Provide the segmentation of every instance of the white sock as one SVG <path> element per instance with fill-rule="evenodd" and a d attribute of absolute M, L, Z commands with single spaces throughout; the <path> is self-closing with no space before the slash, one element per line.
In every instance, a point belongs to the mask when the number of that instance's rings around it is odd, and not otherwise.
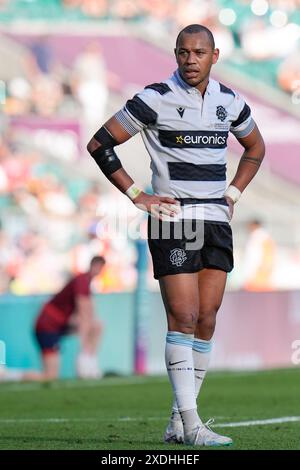
<path fill-rule="evenodd" d="M 78 356 L 77 359 L 77 375 L 82 378 L 99 378 L 101 377 L 101 373 L 99 369 L 98 360 L 98 359 L 97 355 L 94 355 L 90 353 L 84 352 L 86 351 L 81 351 Z"/>
<path fill-rule="evenodd" d="M 194 338 L 193 345 L 193 361 L 194 365 L 195 385 L 195 393 L 196 401 L 198 396 L 207 371 L 210 359 L 212 346 L 212 340 L 203 340 Z M 174 397 L 172 408 L 171 420 L 176 420 L 180 419 L 180 415 L 179 410 L 177 404 L 176 397 Z"/>
<path fill-rule="evenodd" d="M 169 378 L 171 383 L 178 408 L 182 418 L 185 430 L 193 428 L 200 422 L 197 412 L 197 407 L 195 395 L 195 384 L 193 358 L 193 353 L 192 348 L 194 339 L 193 335 L 186 334 L 172 331 L 167 333 L 166 342 L 165 360 Z"/>
<path fill-rule="evenodd" d="M 195 382 L 195 393 L 196 401 L 200 391 L 201 387 L 203 383 L 208 367 L 210 359 L 212 346 L 212 340 L 204 340 L 195 338 L 193 344 L 193 358 L 194 362 Z"/>

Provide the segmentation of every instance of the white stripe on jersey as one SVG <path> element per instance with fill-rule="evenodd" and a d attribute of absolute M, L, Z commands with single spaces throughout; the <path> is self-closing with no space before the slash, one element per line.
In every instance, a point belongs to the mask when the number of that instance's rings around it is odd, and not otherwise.
<path fill-rule="evenodd" d="M 210 199 L 223 198 L 226 187 L 226 157 L 228 133 L 232 132 L 237 138 L 248 136 L 255 126 L 249 107 L 239 95 L 220 83 L 210 79 L 204 98 L 197 89 L 186 84 L 181 78 L 177 70 L 168 80 L 159 84 L 150 85 L 126 103 L 125 107 L 114 116 L 131 136 L 140 131 L 147 150 L 151 158 L 152 186 L 155 194 L 171 196 L 180 199 L 190 198 L 195 199 L 209 199 L 209 204 L 201 202 L 200 219 L 229 222 L 229 211 L 223 200 L 214 202 Z M 183 218 L 188 218 L 191 208 L 183 205 Z"/>

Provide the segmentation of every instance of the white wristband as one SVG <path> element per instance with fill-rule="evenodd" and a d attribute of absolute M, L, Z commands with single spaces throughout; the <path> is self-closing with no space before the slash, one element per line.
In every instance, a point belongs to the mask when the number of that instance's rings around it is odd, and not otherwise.
<path fill-rule="evenodd" d="M 125 192 L 126 195 L 133 201 L 142 191 L 142 190 L 138 188 L 135 184 L 134 182 Z"/>
<path fill-rule="evenodd" d="M 241 191 L 239 189 L 232 185 L 230 185 L 225 192 L 224 196 L 226 196 L 230 197 L 233 201 L 235 203 L 238 201 L 241 195 Z"/>

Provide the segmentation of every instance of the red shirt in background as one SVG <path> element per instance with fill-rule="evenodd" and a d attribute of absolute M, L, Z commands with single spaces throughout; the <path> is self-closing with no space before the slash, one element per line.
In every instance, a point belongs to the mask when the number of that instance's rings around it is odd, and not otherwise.
<path fill-rule="evenodd" d="M 90 273 L 84 273 L 78 275 L 70 280 L 63 289 L 45 304 L 37 319 L 36 326 L 36 331 L 57 332 L 63 331 L 67 325 L 71 316 L 75 312 L 76 304 L 76 298 L 79 296 L 90 296 L 91 293 L 90 288 L 91 278 Z"/>

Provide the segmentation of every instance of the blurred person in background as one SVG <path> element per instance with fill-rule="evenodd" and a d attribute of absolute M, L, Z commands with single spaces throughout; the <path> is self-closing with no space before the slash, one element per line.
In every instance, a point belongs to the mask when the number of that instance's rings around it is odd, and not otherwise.
<path fill-rule="evenodd" d="M 32 98 L 32 102 L 33 112 L 41 116 L 51 116 L 55 114 L 59 114 L 60 108 L 63 103 L 63 98 L 64 98 L 62 85 L 56 78 L 49 75 L 38 75 L 33 83 Z"/>
<path fill-rule="evenodd" d="M 298 92 L 297 96 L 299 99 L 300 91 L 300 45 L 298 50 L 289 55 L 280 65 L 278 69 L 278 83 L 282 89 L 286 92 L 291 93 Z"/>
<path fill-rule="evenodd" d="M 10 291 L 16 295 L 27 295 L 42 294 L 46 292 L 52 292 L 57 290 L 62 283 L 64 278 L 63 274 L 60 268 L 62 263 L 62 257 L 51 245 L 49 239 L 34 231 L 28 230 L 19 235 L 15 241 L 18 252 L 14 255 L 14 267 L 15 273 L 10 283 Z M 47 266 L 47 270 L 41 270 L 39 266 Z"/>
<path fill-rule="evenodd" d="M 112 15 L 124 21 L 138 19 L 141 12 L 139 2 L 132 0 L 115 0 L 111 7 L 111 11 Z M 162 3 L 166 3 L 164 2 L 159 2 Z"/>
<path fill-rule="evenodd" d="M 90 41 L 83 51 L 78 54 L 74 63 L 72 84 L 74 93 L 82 107 L 82 124 L 84 128 L 84 134 L 88 135 L 95 130 L 98 123 L 104 118 L 106 110 L 109 94 L 107 82 L 107 71 L 100 44 L 96 41 Z"/>
<path fill-rule="evenodd" d="M 109 251 L 109 247 L 105 240 L 104 240 L 98 236 L 99 227 L 101 226 L 101 221 L 95 220 L 90 222 L 87 231 L 83 240 L 73 246 L 71 253 L 72 272 L 76 274 L 83 272 L 88 268 L 91 258 L 97 256 L 102 256 Z"/>
<path fill-rule="evenodd" d="M 91 218 L 95 216 L 99 202 L 101 199 L 101 192 L 98 183 L 94 181 L 91 181 L 88 187 L 80 196 L 78 202 L 78 207 L 81 212 L 87 214 Z"/>
<path fill-rule="evenodd" d="M 31 66 L 31 74 L 32 76 L 40 74 L 49 75 L 53 73 L 55 68 L 55 56 L 52 48 L 50 44 L 49 37 L 45 36 L 37 36 L 33 42 L 30 46 L 30 49 L 32 53 L 31 60 L 28 65 Z"/>
<path fill-rule="evenodd" d="M 249 235 L 244 251 L 243 267 L 241 275 L 243 279 L 243 286 L 246 290 L 257 291 L 273 290 L 273 279 L 276 257 L 276 244 L 267 230 L 258 219 L 254 219 L 249 222 L 247 227 Z"/>
<path fill-rule="evenodd" d="M 81 10 L 83 14 L 88 16 L 95 17 L 99 18 L 99 17 L 103 18 L 107 17 L 109 8 L 108 7 L 108 0 L 63 0 L 63 4 L 66 9 L 77 9 Z"/>
<path fill-rule="evenodd" d="M 54 296 L 43 306 L 35 324 L 35 333 L 37 341 L 41 350 L 43 366 L 42 372 L 35 370 L 24 370 L 0 366 L 0 381 L 47 381 L 59 378 L 60 357 L 59 346 L 62 337 L 71 334 L 79 334 L 81 349 L 77 358 L 77 374 L 79 378 L 101 378 L 102 374 L 99 368 L 97 352 L 103 329 L 102 323 L 96 318 L 92 302 L 90 286 L 92 280 L 100 274 L 105 264 L 105 258 L 96 255 L 90 262 L 90 268 L 87 272 L 76 275 Z"/>
<path fill-rule="evenodd" d="M 89 270 L 74 277 L 65 285 L 63 289 L 50 299 L 43 307 L 36 321 L 35 330 L 37 340 L 42 353 L 43 365 L 44 370 L 42 375 L 44 379 L 52 380 L 58 377 L 60 361 L 59 346 L 60 341 L 63 336 L 70 333 L 76 333 L 80 336 L 81 349 L 77 361 L 77 372 L 79 377 L 84 378 L 98 378 L 102 376 L 98 365 L 97 351 L 103 328 L 99 320 L 96 318 L 92 301 L 90 286 L 92 280 L 100 274 L 105 264 L 105 259 L 100 256 L 96 256 L 91 260 Z"/>
<path fill-rule="evenodd" d="M 252 117 L 250 108 L 241 96 L 226 86 L 210 78 L 211 67 L 218 61 L 219 53 L 210 29 L 198 24 L 186 26 L 177 36 L 175 54 L 178 68 L 170 78 L 160 83 L 152 83 L 131 99 L 97 131 L 88 144 L 87 149 L 105 176 L 139 208 L 149 213 L 148 240 L 154 267 L 154 277 L 159 280 L 161 292 L 167 315 L 168 325 L 165 359 L 170 382 L 173 388 L 174 398 L 171 418 L 164 436 L 164 441 L 199 446 L 231 445 L 233 439 L 213 432 L 209 427 L 210 421 L 204 424 L 199 416 L 196 401 L 208 367 L 217 313 L 222 301 L 228 273 L 233 269 L 232 234 L 230 224 L 234 205 L 257 172 L 264 157 L 265 147 L 260 132 Z M 151 159 L 153 195 L 148 194 L 138 188 L 123 167 L 114 150 L 115 146 L 125 142 L 139 132 L 141 133 Z M 226 150 L 229 131 L 234 135 L 244 150 L 236 174 L 226 190 Z M 201 246 L 194 249 L 188 246 L 193 238 L 192 233 Z"/>

